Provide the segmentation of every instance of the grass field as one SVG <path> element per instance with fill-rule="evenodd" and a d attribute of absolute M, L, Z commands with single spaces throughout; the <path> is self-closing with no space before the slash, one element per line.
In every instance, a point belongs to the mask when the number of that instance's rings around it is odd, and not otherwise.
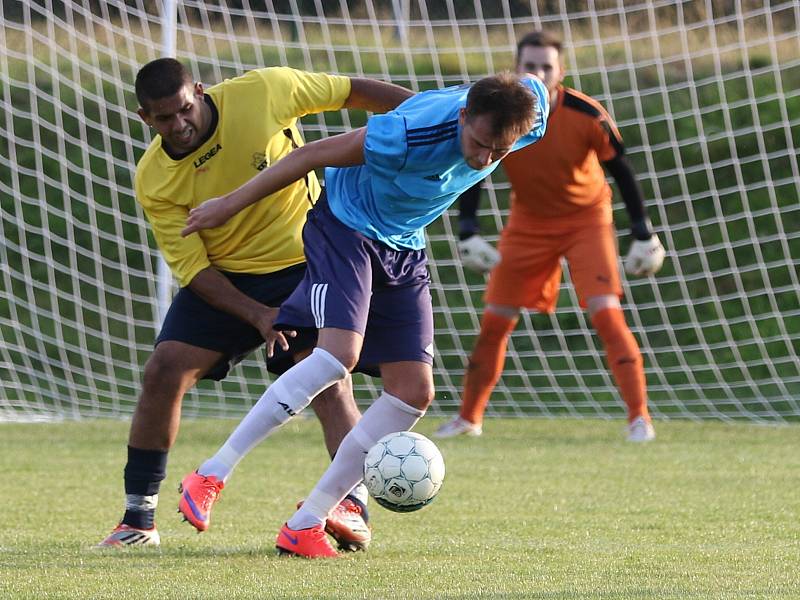
<path fill-rule="evenodd" d="M 106 420 L 37 425 L 0 423 L 0 465 L 7 477 L 5 503 L 0 510 L 0 600 L 24 598 L 541 598 L 732 598 L 800 598 L 800 417 L 795 399 L 800 398 L 800 301 L 796 287 L 800 223 L 795 149 L 800 141 L 800 74 L 795 35 L 740 49 L 741 38 L 767 39 L 758 19 L 749 19 L 744 34 L 727 14 L 715 47 L 703 29 L 688 31 L 689 53 L 673 33 L 577 47 L 566 83 L 608 101 L 672 258 L 652 284 L 632 284 L 627 299 L 647 353 L 651 406 L 661 415 L 709 414 L 783 417 L 796 423 L 783 427 L 674 420 L 658 424 L 658 442 L 644 447 L 625 444 L 621 421 L 492 419 L 483 438 L 442 441 L 448 473 L 440 498 L 422 512 L 399 516 L 372 505 L 375 540 L 369 552 L 330 562 L 279 559 L 272 546 L 278 529 L 327 464 L 317 422 L 300 420 L 244 461 L 216 509 L 212 531 L 199 537 L 175 513 L 177 481 L 217 447 L 235 424 L 229 420 L 187 421 L 172 455 L 158 518 L 162 550 L 101 553 L 90 550 L 121 517 L 127 422 Z M 129 46 L 129 27 L 105 54 L 79 26 L 53 32 L 38 21 L 35 42 L 24 29 L 8 30 L 0 99 L 12 108 L 0 115 L 0 164 L 0 187 L 15 192 L 0 194 L 1 267 L 8 265 L 0 311 L 0 404 L 74 417 L 131 413 L 152 341 L 154 241 L 131 194 L 134 163 L 149 136 L 135 114 L 131 83 L 135 66 L 152 55 L 152 44 Z M 269 42 L 273 30 L 265 24 L 256 46 L 230 48 L 199 35 L 191 59 L 205 82 L 236 74 L 242 61 L 391 76 L 395 82 L 435 88 L 439 70 L 449 83 L 488 72 L 487 56 L 503 66 L 511 61 L 505 25 L 486 49 L 474 27 L 460 29 L 461 52 L 433 52 L 457 46 L 452 38 L 414 39 L 413 69 L 404 53 L 388 53 L 385 68 L 369 34 L 363 48 L 350 48 L 350 33 L 333 30 L 334 54 L 326 47 L 288 48 Z M 622 413 L 571 300 L 564 294 L 556 320 L 538 314 L 513 342 L 525 369 L 504 375 L 505 396 L 496 393 L 492 409 L 503 415 Z M 438 367 L 437 398 L 452 407 L 482 302 L 483 278 L 461 273 L 453 254 L 453 211 L 428 229 L 436 266 Z M 184 414 L 214 415 L 247 406 L 263 389 L 261 364 L 254 360 L 237 376 L 187 397 Z M 341 114 L 305 120 L 308 141 L 345 127 Z M 508 209 L 508 192 L 501 174 L 494 179 L 498 210 Z M 593 39 L 596 33 L 571 19 L 575 43 Z M 618 34 L 619 15 L 608 15 L 602 37 Z M 382 28 L 379 46 L 397 44 L 391 27 Z M 497 234 L 497 219 L 484 214 L 483 232 Z M 316 44 L 325 34 L 310 24 L 304 34 Z M 627 219 L 617 196 L 617 223 L 626 228 Z M 700 10 L 701 3 L 677 3 L 681 11 Z M 428 434 L 439 424 L 431 419 L 417 429 Z M 78 67 L 90 59 L 102 77 Z M 629 68 L 628 45 L 639 65 Z"/>
<path fill-rule="evenodd" d="M 241 464 L 215 511 L 213 529 L 199 536 L 175 514 L 178 479 L 214 449 L 235 424 L 231 421 L 186 421 L 172 457 L 159 508 L 160 551 L 99 552 L 90 550 L 122 514 L 122 480 L 127 422 L 99 421 L 56 424 L 0 424 L 0 466 L 5 476 L 4 506 L 0 512 L 0 598 L 37 598 L 586 598 L 787 598 L 800 598 L 800 438 L 797 426 L 780 427 L 676 421 L 658 424 L 658 441 L 641 447 L 623 442 L 620 420 L 490 420 L 483 438 L 440 441 L 448 470 L 442 493 L 432 505 L 414 514 L 396 515 L 371 504 L 375 536 L 371 551 L 336 561 L 303 561 L 276 557 L 272 546 L 280 523 L 291 515 L 294 502 L 309 490 L 326 463 L 317 422 L 302 419 L 266 442 Z M 439 424 L 432 419 L 416 428 L 427 435 Z"/>

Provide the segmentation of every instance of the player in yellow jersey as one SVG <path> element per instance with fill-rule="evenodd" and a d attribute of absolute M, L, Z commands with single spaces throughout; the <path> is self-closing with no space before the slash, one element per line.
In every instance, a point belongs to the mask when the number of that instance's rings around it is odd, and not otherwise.
<path fill-rule="evenodd" d="M 266 342 L 267 368 L 278 375 L 310 352 L 316 341 L 306 333 L 291 338 L 271 329 L 278 307 L 304 277 L 305 263 L 301 234 L 306 215 L 321 191 L 314 173 L 258 202 L 223 226 L 185 239 L 180 234 L 190 210 L 210 198 L 230 192 L 303 143 L 297 127 L 298 117 L 323 111 L 355 108 L 379 112 L 390 110 L 412 95 L 408 89 L 374 80 L 305 72 L 283 67 L 257 69 L 204 90 L 179 61 L 165 57 L 146 64 L 136 76 L 136 90 L 140 116 L 157 134 L 136 167 L 136 197 L 151 225 L 158 246 L 181 287 L 171 305 L 144 371 L 142 390 L 132 419 L 124 474 L 126 502 L 123 520 L 98 546 L 158 545 L 160 540 L 154 521 L 160 483 L 165 478 L 168 451 L 177 439 L 183 395 L 201 379 L 223 380 L 231 366 Z M 321 422 L 328 451 L 332 456 L 343 438 L 359 418 L 349 378 L 318 395 L 312 405 Z M 371 536 L 366 520 L 365 496 L 356 491 L 337 507 L 328 523 L 329 531 L 345 549 L 366 548 Z M 202 482 L 203 490 L 183 490 L 182 511 L 200 532 L 208 528 L 210 513 L 193 498 L 218 495 L 225 483 L 210 477 Z"/>

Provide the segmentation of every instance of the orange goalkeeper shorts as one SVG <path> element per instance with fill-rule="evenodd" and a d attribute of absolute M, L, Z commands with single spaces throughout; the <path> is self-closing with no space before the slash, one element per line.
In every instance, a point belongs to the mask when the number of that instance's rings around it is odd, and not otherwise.
<path fill-rule="evenodd" d="M 567 261 L 572 282 L 575 287 L 581 306 L 585 307 L 589 298 L 604 295 L 622 295 L 618 261 L 619 257 L 615 227 L 603 219 L 577 223 L 568 219 L 548 219 L 546 225 L 539 219 L 532 219 L 520 211 L 512 211 L 508 223 L 502 232 L 498 247 L 502 259 L 491 273 L 484 299 L 486 303 L 534 309 L 540 312 L 554 312 L 557 303 L 562 273 L 561 262 L 562 256 Z"/>

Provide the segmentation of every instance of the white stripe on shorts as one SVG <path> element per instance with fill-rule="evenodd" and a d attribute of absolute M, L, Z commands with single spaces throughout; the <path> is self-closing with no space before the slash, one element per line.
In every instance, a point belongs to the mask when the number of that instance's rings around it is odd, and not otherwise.
<path fill-rule="evenodd" d="M 324 315 L 326 294 L 327 292 L 328 284 L 312 284 L 311 295 L 311 311 L 315 321 L 316 329 L 323 329 L 325 322 Z"/>

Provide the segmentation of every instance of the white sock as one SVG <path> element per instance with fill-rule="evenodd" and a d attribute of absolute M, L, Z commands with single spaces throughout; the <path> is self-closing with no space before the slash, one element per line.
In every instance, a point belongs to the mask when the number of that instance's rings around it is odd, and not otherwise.
<path fill-rule="evenodd" d="M 319 393 L 347 376 L 348 371 L 333 355 L 320 348 L 314 348 L 313 353 L 289 369 L 273 382 L 214 456 L 202 464 L 198 471 L 201 475 L 214 476 L 221 480 L 225 481 L 241 459 L 258 444 L 307 406 Z"/>
<path fill-rule="evenodd" d="M 368 491 L 363 481 L 358 484 L 349 492 L 348 492 L 347 496 L 353 496 L 363 504 L 366 505 L 368 502 L 369 495 Z"/>
<path fill-rule="evenodd" d="M 410 430 L 423 415 L 424 411 L 415 408 L 395 397 L 384 392 L 363 415 L 359 421 L 342 441 L 331 464 L 318 482 L 301 507 L 288 522 L 288 527 L 294 530 L 303 529 L 323 524 L 332 510 L 363 477 L 363 464 L 367 452 L 380 438 L 389 433 Z"/>

